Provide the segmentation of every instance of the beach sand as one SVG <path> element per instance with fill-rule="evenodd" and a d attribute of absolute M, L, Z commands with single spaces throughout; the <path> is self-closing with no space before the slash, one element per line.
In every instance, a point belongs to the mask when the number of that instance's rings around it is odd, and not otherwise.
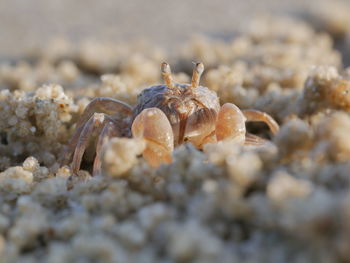
<path fill-rule="evenodd" d="M 273 0 L 263 3 L 228 1 L 193 1 L 190 7 L 181 2 L 155 1 L 147 7 L 138 2 L 125 3 L 108 1 L 103 4 L 95 3 L 43 1 L 36 5 L 24 1 L 0 2 L 1 31 L 0 48 L 0 252 L 1 262 L 308 262 L 348 262 L 350 257 L 350 137 L 350 73 L 347 48 L 350 34 L 349 5 L 345 2 L 296 2 L 285 4 Z M 111 97 L 135 105 L 138 94 L 145 88 L 162 83 L 160 65 L 165 60 L 171 65 L 176 82 L 189 83 L 193 61 L 202 61 L 206 68 L 200 84 L 218 93 L 221 103 L 232 102 L 242 109 L 256 109 L 270 114 L 282 126 L 278 134 L 272 135 L 265 124 L 247 123 L 247 131 L 272 141 L 265 147 L 245 147 L 231 141 L 208 144 L 200 151 L 187 143 L 175 148 L 172 163 L 152 169 L 142 157 L 144 142 L 134 138 L 113 138 L 103 148 L 103 167 L 101 176 L 91 177 L 95 146 L 92 140 L 83 158 L 82 169 L 78 175 L 73 175 L 68 165 L 62 166 L 59 162 L 75 129 L 75 125 L 87 104 L 95 97 Z"/>

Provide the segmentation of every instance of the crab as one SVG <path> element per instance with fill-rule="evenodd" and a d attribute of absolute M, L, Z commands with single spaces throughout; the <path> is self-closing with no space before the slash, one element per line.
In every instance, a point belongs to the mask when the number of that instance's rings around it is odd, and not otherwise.
<path fill-rule="evenodd" d="M 143 90 L 138 96 L 136 106 L 132 107 L 124 102 L 109 97 L 97 97 L 88 104 L 77 123 L 75 131 L 69 143 L 67 152 L 64 156 L 67 160 L 73 154 L 71 165 L 73 174 L 77 174 L 80 169 L 82 158 L 92 134 L 99 132 L 96 145 L 96 154 L 93 165 L 93 175 L 101 175 L 101 158 L 103 145 L 105 141 L 112 137 L 128 137 L 141 138 L 147 143 L 142 155 L 151 167 L 157 167 L 161 164 L 172 162 L 173 148 L 188 141 L 201 150 L 205 144 L 225 140 L 233 140 L 239 144 L 259 147 L 270 141 L 246 132 L 246 121 L 261 121 L 266 123 L 273 134 L 279 130 L 279 126 L 273 118 L 266 113 L 255 110 L 241 110 L 235 105 L 231 103 L 226 103 L 220 106 L 218 95 L 214 91 L 199 85 L 200 78 L 204 70 L 203 63 L 195 63 L 191 84 L 180 84 L 173 81 L 169 64 L 164 62 L 161 66 L 161 72 L 166 85 L 157 85 Z"/>

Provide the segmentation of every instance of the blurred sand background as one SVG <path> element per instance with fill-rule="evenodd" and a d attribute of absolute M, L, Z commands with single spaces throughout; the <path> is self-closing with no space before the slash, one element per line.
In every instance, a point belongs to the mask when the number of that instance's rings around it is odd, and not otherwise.
<path fill-rule="evenodd" d="M 35 48 L 45 45 L 45 41 L 57 36 L 64 36 L 74 41 L 89 39 L 120 41 L 125 41 L 131 39 L 147 39 L 165 48 L 171 48 L 183 41 L 193 34 L 205 34 L 215 37 L 223 37 L 232 36 L 236 29 L 260 13 L 277 14 L 281 15 L 288 14 L 301 14 L 318 4 L 318 0 L 311 0 L 305 1 L 301 0 L 291 1 L 269 0 L 260 1 L 250 0 L 241 1 L 237 0 L 198 0 L 186 1 L 156 0 L 148 1 L 136 0 L 132 1 L 112 0 L 95 1 L 91 0 L 36 0 L 32 1 L 22 0 L 0 0 L 0 58 L 6 58 L 23 55 L 28 49 Z"/>
<path fill-rule="evenodd" d="M 350 66 L 350 10 L 350 0 L 343 5 L 341 0 L 271 0 L 265 1 L 241 0 L 136 1 L 48 0 L 0 0 L 0 262 L 50 263 L 65 262 L 227 262 L 287 262 L 291 263 L 312 262 L 323 263 L 350 262 Z M 149 167 L 144 158 L 139 158 L 146 145 L 136 138 L 112 138 L 102 151 L 103 176 L 90 177 L 96 146 L 91 142 L 83 159 L 82 170 L 75 176 L 69 167 L 59 164 L 61 158 L 74 159 L 63 153 L 73 135 L 77 120 L 92 99 L 98 97 L 110 97 L 135 105 L 138 94 L 145 88 L 162 82 L 159 66 L 165 59 L 171 64 L 175 82 L 189 84 L 192 67 L 190 61 L 202 61 L 206 68 L 200 84 L 218 93 L 222 105 L 229 101 L 241 109 L 255 109 L 270 114 L 282 127 L 276 135 L 269 134 L 266 126 L 252 123 L 247 125 L 248 132 L 273 141 L 265 147 L 241 147 L 236 139 L 205 145 L 200 152 L 188 144 L 175 148 L 172 163 L 156 169 Z M 98 114 L 91 118 L 95 130 L 101 121 L 123 125 L 131 120 L 118 113 L 109 115 Z M 151 49 L 144 46 L 129 40 L 147 39 L 151 44 Z M 209 37 L 188 41 L 195 34 L 203 34 Z M 273 16 L 257 20 L 259 14 Z M 285 19 L 287 15 L 295 16 L 297 20 Z M 211 41 L 210 37 L 228 41 Z M 182 44 L 188 44 L 182 54 Z M 127 128 L 119 133 L 128 134 Z M 164 48 L 163 52 L 153 46 Z M 207 125 L 202 128 L 208 133 Z"/>

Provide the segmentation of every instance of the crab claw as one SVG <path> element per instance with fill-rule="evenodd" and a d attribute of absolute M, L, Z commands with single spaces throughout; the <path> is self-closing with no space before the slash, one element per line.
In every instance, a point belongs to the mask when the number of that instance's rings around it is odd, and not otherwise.
<path fill-rule="evenodd" d="M 143 153 L 143 156 L 148 162 L 152 167 L 156 167 L 163 163 L 169 163 L 173 160 L 171 156 L 174 146 L 174 141 L 172 128 L 164 112 L 157 108 L 147 108 L 142 111 L 135 119 L 132 125 L 132 131 L 133 137 L 138 138 L 143 138 L 146 142 L 146 148 Z"/>

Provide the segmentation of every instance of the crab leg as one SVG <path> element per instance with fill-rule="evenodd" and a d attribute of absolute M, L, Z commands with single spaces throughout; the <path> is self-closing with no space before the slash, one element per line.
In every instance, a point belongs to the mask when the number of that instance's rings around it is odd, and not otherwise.
<path fill-rule="evenodd" d="M 95 130 L 100 129 L 106 125 L 106 123 L 111 122 L 110 118 L 104 114 L 100 113 L 95 113 L 86 123 L 83 127 L 81 132 L 77 141 L 77 145 L 75 147 L 72 164 L 71 163 L 72 172 L 76 175 L 79 170 L 83 155 L 87 146 L 88 145 L 90 136 L 92 135 Z"/>
<path fill-rule="evenodd" d="M 98 138 L 96 146 L 96 155 L 94 160 L 93 169 L 93 176 L 100 175 L 101 173 L 101 161 L 102 147 L 106 140 L 107 139 L 111 138 L 113 136 L 119 136 L 121 135 L 118 129 L 114 123 L 110 122 L 109 122 L 104 125 L 104 126 Z"/>
<path fill-rule="evenodd" d="M 132 112 L 132 108 L 127 104 L 115 99 L 103 97 L 99 97 L 94 99 L 88 104 L 79 120 L 78 121 L 76 126 L 76 130 L 73 135 L 68 144 L 68 148 L 62 156 L 59 161 L 62 165 L 66 163 L 77 144 L 85 125 L 93 115 L 97 112 L 105 113 L 110 114 L 120 113 L 127 116 L 131 116 Z"/>
<path fill-rule="evenodd" d="M 94 113 L 98 112 L 102 113 L 111 114 L 119 113 L 126 116 L 131 116 L 132 112 L 132 107 L 127 104 L 118 100 L 112 98 L 104 97 L 97 97 L 90 102 L 85 109 L 82 115 L 78 121 L 76 126 L 78 130 L 79 129 L 87 122 Z"/>
<path fill-rule="evenodd" d="M 248 133 L 246 134 L 245 143 L 244 143 L 245 145 L 258 146 L 264 145 L 268 143 L 269 143 L 269 141 L 262 138 L 258 136 Z"/>
<path fill-rule="evenodd" d="M 218 141 L 226 139 L 232 139 L 237 140 L 238 143 L 243 144 L 245 141 L 245 135 L 246 131 L 245 124 L 246 119 L 242 112 L 236 105 L 229 103 L 225 103 L 221 108 L 218 115 L 216 126 L 216 137 Z"/>
<path fill-rule="evenodd" d="M 143 156 L 148 162 L 152 167 L 156 167 L 163 163 L 169 163 L 173 160 L 171 156 L 174 146 L 174 138 L 172 128 L 169 121 L 164 113 L 160 109 L 156 108 L 149 108 L 143 110 L 135 119 L 133 122 L 131 130 L 132 130 L 133 137 L 141 138 L 145 139 L 146 143 L 146 148 L 143 153 Z"/>
<path fill-rule="evenodd" d="M 258 121 L 265 122 L 269 127 L 272 133 L 275 134 L 279 131 L 279 126 L 275 120 L 269 115 L 266 113 L 255 110 L 242 110 L 242 111 L 244 115 L 247 119 L 247 121 Z"/>

